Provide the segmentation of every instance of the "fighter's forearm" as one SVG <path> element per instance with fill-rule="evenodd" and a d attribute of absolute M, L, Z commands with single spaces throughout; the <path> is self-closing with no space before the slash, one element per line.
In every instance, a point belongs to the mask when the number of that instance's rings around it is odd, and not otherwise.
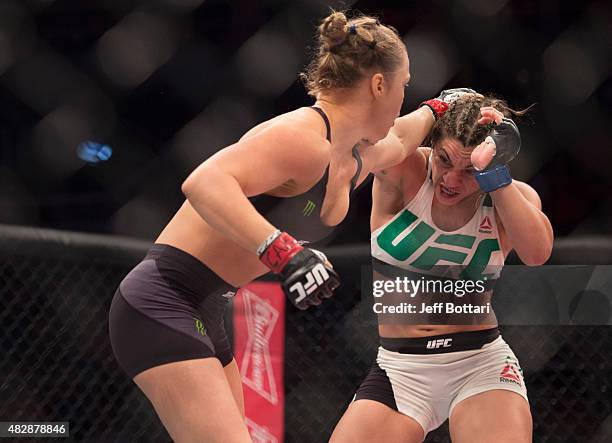
<path fill-rule="evenodd" d="M 512 184 L 490 193 L 493 201 L 511 245 L 525 264 L 532 266 L 543 264 L 550 256 L 553 243 L 553 230 L 547 216 L 523 195 L 516 184 Z"/>

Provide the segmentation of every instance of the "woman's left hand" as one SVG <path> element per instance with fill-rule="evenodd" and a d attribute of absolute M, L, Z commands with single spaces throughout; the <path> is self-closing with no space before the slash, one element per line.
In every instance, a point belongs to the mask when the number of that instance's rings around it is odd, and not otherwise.
<path fill-rule="evenodd" d="M 492 138 L 489 136 L 471 152 L 471 162 L 478 171 L 482 171 L 489 165 L 496 153 L 496 145 Z M 500 111 L 492 107 L 481 107 L 481 117 L 478 121 L 479 124 L 484 125 L 494 122 L 497 124 L 501 123 L 504 116 Z"/>
<path fill-rule="evenodd" d="M 478 121 L 479 124 L 484 125 L 488 124 L 494 121 L 497 125 L 501 122 L 504 116 L 500 111 L 492 107 L 488 106 L 480 109 L 481 113 L 481 117 Z"/>

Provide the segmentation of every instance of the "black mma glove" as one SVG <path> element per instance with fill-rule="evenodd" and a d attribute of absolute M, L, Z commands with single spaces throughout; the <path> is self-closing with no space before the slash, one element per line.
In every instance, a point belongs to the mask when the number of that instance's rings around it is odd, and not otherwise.
<path fill-rule="evenodd" d="M 311 305 L 317 305 L 321 303 L 321 299 L 331 297 L 332 293 L 339 285 L 340 279 L 323 253 L 312 249 L 304 248 L 289 234 L 276 231 L 258 249 L 259 258 L 271 271 L 281 277 L 281 286 L 285 294 L 294 305 L 300 309 L 306 309 Z"/>
<path fill-rule="evenodd" d="M 485 192 L 491 192 L 511 184 L 512 180 L 507 164 L 515 158 L 519 151 L 521 146 L 521 139 L 519 130 L 514 121 L 508 118 L 504 117 L 501 122 L 494 127 L 491 133 L 485 140 L 482 146 L 476 147 L 481 151 L 487 150 L 492 151 L 493 157 L 486 167 L 482 170 L 475 165 L 476 170 L 473 174 L 477 181 L 481 189 Z"/>

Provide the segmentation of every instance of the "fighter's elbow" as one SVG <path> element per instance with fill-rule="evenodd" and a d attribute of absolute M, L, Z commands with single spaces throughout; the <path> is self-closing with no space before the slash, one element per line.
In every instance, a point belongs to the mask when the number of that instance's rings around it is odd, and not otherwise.
<path fill-rule="evenodd" d="M 194 195 L 197 181 L 197 178 L 194 176 L 195 172 L 194 170 L 194 173 L 190 174 L 183 182 L 181 186 L 181 190 L 184 195 L 187 199 L 189 199 Z"/>
<path fill-rule="evenodd" d="M 192 191 L 193 186 L 191 178 L 191 175 L 181 183 L 181 191 L 186 198 L 189 198 L 189 196 Z"/>
<path fill-rule="evenodd" d="M 195 195 L 201 193 L 202 189 L 210 190 L 213 186 L 212 186 L 216 181 L 213 176 L 215 171 L 211 168 L 201 165 L 188 176 L 183 182 L 181 186 L 181 191 L 188 200 Z M 206 184 L 206 186 L 201 186 L 202 184 Z"/>
<path fill-rule="evenodd" d="M 539 266 L 545 264 L 549 259 L 551 255 L 552 251 L 552 245 L 543 245 L 523 254 L 519 254 L 520 259 L 525 265 L 530 266 Z"/>

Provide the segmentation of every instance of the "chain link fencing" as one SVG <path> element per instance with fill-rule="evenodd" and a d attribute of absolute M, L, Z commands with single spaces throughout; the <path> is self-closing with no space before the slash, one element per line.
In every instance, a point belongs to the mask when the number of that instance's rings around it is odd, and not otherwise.
<path fill-rule="evenodd" d="M 18 227 L 0 226 L 0 233 L 0 406 L 0 419 L 4 421 L 70 421 L 70 441 L 97 442 L 166 442 L 170 440 L 148 401 L 116 364 L 108 338 L 108 311 L 114 290 L 125 274 L 144 256 L 148 244 L 128 238 L 115 238 Z M 343 289 L 321 308 L 301 312 L 289 307 L 286 318 L 285 381 L 285 442 L 326 442 L 375 357 L 378 338 L 375 323 L 364 321 L 360 303 L 358 254 L 351 253 L 343 260 L 334 260 L 344 280 Z M 524 370 L 534 421 L 534 442 L 612 442 L 612 329 L 608 326 L 558 326 L 504 326 L 501 333 L 517 355 Z M 449 442 L 446 424 L 428 435 L 426 442 Z M 556 246 L 556 259 L 562 262 L 563 242 Z M 600 258 L 609 256 L 611 250 L 599 250 Z"/>

